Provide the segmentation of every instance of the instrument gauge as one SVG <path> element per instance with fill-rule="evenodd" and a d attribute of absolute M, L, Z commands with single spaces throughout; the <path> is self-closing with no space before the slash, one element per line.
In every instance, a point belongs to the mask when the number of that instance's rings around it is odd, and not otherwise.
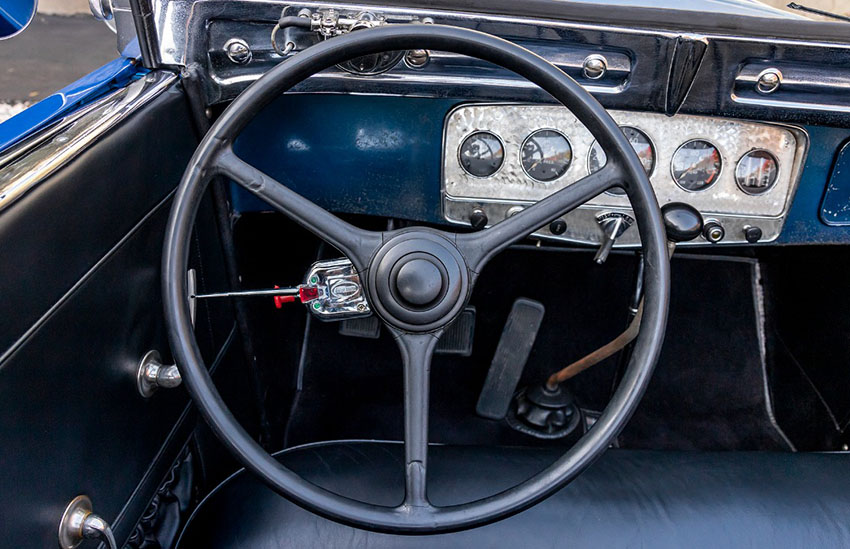
<path fill-rule="evenodd" d="M 459 164 L 469 174 L 476 177 L 487 177 L 492 175 L 500 169 L 504 161 L 504 147 L 502 141 L 493 133 L 485 131 L 478 131 L 466 137 L 461 144 L 458 153 Z"/>
<path fill-rule="evenodd" d="M 710 142 L 700 139 L 695 139 L 685 143 L 679 147 L 673 156 L 671 168 L 673 179 L 683 189 L 689 191 L 702 191 L 713 185 L 719 177 L 722 167 L 722 160 L 719 150 Z"/>
<path fill-rule="evenodd" d="M 636 128 L 629 126 L 622 126 L 621 129 L 639 158 L 647 176 L 651 175 L 654 169 L 656 156 L 652 142 L 644 132 Z M 607 155 L 601 146 L 598 141 L 594 141 L 588 155 L 588 172 L 594 173 L 600 170 L 607 162 Z M 617 187 L 607 191 L 607 194 L 620 196 L 626 194 L 622 188 Z"/>
<path fill-rule="evenodd" d="M 736 167 L 735 174 L 736 183 L 741 190 L 747 194 L 756 195 L 764 193 L 771 189 L 776 182 L 778 175 L 778 162 L 772 154 L 764 150 L 757 149 L 749 152 L 742 156 Z"/>
<path fill-rule="evenodd" d="M 521 163 L 526 174 L 534 180 L 542 182 L 549 182 L 559 178 L 565 174 L 572 161 L 572 150 L 569 140 L 562 134 L 555 130 L 544 129 L 535 131 L 526 138 L 522 145 L 521 154 Z"/>

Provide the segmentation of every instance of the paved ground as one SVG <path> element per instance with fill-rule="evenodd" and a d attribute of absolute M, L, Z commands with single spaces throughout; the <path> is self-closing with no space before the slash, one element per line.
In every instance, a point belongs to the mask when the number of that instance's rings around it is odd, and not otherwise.
<path fill-rule="evenodd" d="M 89 15 L 58 16 L 38 13 L 30 28 L 10 39 L 0 41 L 0 122 L 27 104 L 36 102 L 117 57 L 115 35 L 101 22 L 96 21 Z"/>

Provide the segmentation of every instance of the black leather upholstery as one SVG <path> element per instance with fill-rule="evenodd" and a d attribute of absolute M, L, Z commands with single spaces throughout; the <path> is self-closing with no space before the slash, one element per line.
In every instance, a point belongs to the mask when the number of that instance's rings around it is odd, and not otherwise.
<path fill-rule="evenodd" d="M 179 548 L 372 547 L 743 547 L 850 546 L 850 455 L 741 452 L 710 453 L 610 450 L 576 481 L 537 506 L 503 521 L 476 530 L 433 536 L 400 537 L 373 533 L 344 526 L 308 513 L 268 489 L 251 475 L 241 471 L 220 485 L 199 507 L 184 530 Z M 311 481 L 339 493 L 384 505 L 398 504 L 402 496 L 403 447 L 399 444 L 372 442 L 336 442 L 302 447 L 283 452 L 277 458 Z M 433 446 L 429 458 L 429 494 L 435 505 L 458 503 L 497 492 L 527 478 L 558 457 L 558 452 L 545 449 Z"/>

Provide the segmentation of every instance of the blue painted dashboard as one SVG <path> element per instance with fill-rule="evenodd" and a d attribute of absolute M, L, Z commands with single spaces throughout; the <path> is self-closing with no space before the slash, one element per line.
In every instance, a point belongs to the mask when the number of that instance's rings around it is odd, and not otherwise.
<path fill-rule="evenodd" d="M 440 192 L 443 122 L 448 112 L 461 101 L 450 99 L 436 99 L 384 96 L 330 95 L 285 95 L 270 105 L 251 123 L 235 144 L 237 155 L 325 208 L 344 213 L 388 216 L 433 223 L 442 223 Z M 810 150 L 785 227 L 777 243 L 788 244 L 850 242 L 850 226 L 830 226 L 822 221 L 820 213 L 825 191 L 837 153 L 850 137 L 850 130 L 807 126 L 810 139 Z M 241 212 L 267 210 L 268 206 L 243 189 L 233 186 L 232 193 L 234 209 Z"/>

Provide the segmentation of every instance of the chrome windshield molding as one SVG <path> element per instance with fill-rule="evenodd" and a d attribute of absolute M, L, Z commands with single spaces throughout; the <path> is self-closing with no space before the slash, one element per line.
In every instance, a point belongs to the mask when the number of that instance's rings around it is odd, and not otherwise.
<path fill-rule="evenodd" d="M 153 0 L 160 60 L 169 67 L 198 67 L 205 101 L 210 105 L 229 101 L 270 68 L 284 59 L 270 48 L 270 32 L 285 6 L 294 14 L 304 9 L 314 12 L 331 8 L 348 13 L 367 11 L 395 22 L 430 19 L 435 23 L 465 27 L 496 35 L 533 50 L 562 68 L 599 99 L 606 108 L 664 113 L 671 108 L 665 102 L 678 41 L 706 44 L 703 58 L 683 96 L 677 98 L 678 113 L 820 125 L 850 125 L 850 113 L 843 106 L 844 88 L 818 87 L 826 93 L 815 99 L 796 92 L 782 102 L 783 90 L 766 99 L 742 94 L 738 68 L 760 61 L 781 67 L 806 66 L 818 58 L 821 74 L 842 74 L 850 64 L 850 44 L 835 37 L 843 27 L 821 23 L 807 30 L 828 29 L 822 40 L 798 31 L 800 21 L 789 21 L 781 34 L 767 33 L 749 23 L 768 20 L 757 17 L 743 27 L 708 24 L 722 14 L 704 13 L 706 21 L 672 24 L 627 22 L 621 10 L 608 5 L 570 21 L 568 14 L 580 9 L 580 2 L 547 16 L 541 12 L 544 2 L 533 2 L 537 9 L 518 9 L 519 16 L 499 14 L 494 8 L 482 7 L 480 13 L 458 10 L 446 0 L 418 1 L 418 7 L 320 1 L 236 0 Z M 491 101 L 551 102 L 551 98 L 507 73 L 467 58 L 432 52 L 429 62 L 417 68 L 403 62 L 379 76 L 362 76 L 331 69 L 310 78 L 292 92 L 416 96 Z M 234 37 L 245 41 L 252 54 L 251 62 L 234 65 L 223 46 Z M 609 65 L 602 78 L 589 80 L 583 72 L 583 61 L 594 54 L 603 55 Z M 294 31 L 295 55 L 319 38 Z M 639 19 L 664 14 L 671 10 L 624 9 Z M 750 29 L 751 35 L 742 34 L 737 28 Z"/>
<path fill-rule="evenodd" d="M 0 212 L 38 185 L 57 170 L 82 153 L 100 137 L 121 121 L 162 93 L 178 79 L 176 75 L 165 70 L 149 73 L 128 85 L 69 115 L 55 124 L 14 147 L 0 157 Z"/>

